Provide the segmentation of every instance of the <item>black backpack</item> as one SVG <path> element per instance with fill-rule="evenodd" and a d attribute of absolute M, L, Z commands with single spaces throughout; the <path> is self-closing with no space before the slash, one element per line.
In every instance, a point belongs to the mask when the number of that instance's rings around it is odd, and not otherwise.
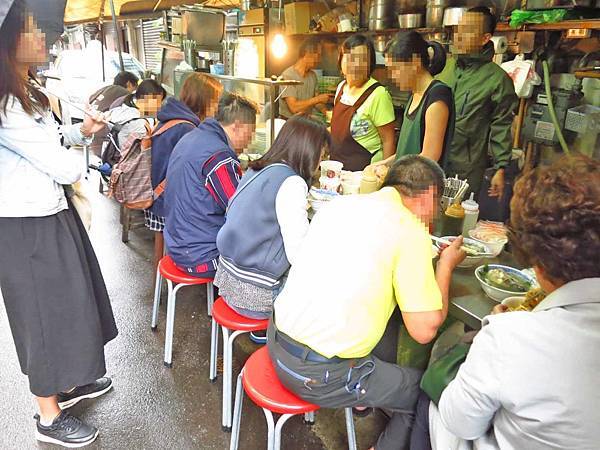
<path fill-rule="evenodd" d="M 101 159 L 103 163 L 106 163 L 113 167 L 120 161 L 121 157 L 120 145 L 118 135 L 124 126 L 128 123 L 140 119 L 138 118 L 134 118 L 121 123 L 116 123 L 108 133 L 102 144 Z"/>

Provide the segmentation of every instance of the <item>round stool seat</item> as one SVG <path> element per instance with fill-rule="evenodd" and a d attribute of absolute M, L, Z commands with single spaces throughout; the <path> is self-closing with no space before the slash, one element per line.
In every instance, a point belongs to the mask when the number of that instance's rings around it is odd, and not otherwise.
<path fill-rule="evenodd" d="M 212 317 L 217 323 L 231 330 L 242 331 L 248 332 L 252 331 L 267 330 L 269 319 L 254 319 L 243 316 L 239 314 L 231 308 L 230 308 L 222 297 L 219 297 L 215 302 L 212 311 Z"/>
<path fill-rule="evenodd" d="M 283 386 L 278 378 L 272 363 L 268 352 L 268 348 L 264 346 L 252 354 L 247 360 L 243 370 L 242 379 L 244 390 L 257 406 L 264 408 L 276 413 L 283 414 L 301 414 L 315 411 L 319 409 L 319 406 L 305 401 L 293 394 Z"/>
<path fill-rule="evenodd" d="M 201 278 L 192 276 L 179 269 L 175 264 L 171 257 L 167 255 L 162 258 L 159 262 L 158 268 L 162 276 L 176 283 L 183 283 L 191 285 L 199 285 L 213 282 L 213 278 Z"/>

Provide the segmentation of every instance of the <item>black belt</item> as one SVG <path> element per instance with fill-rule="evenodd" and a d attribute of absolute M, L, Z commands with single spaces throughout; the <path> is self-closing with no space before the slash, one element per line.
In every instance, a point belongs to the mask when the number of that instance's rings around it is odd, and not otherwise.
<path fill-rule="evenodd" d="M 321 363 L 338 363 L 346 360 L 346 359 L 337 357 L 327 358 L 316 352 L 305 345 L 299 343 L 283 333 L 276 330 L 274 336 L 275 340 L 286 352 L 295 357 L 307 361 Z"/>

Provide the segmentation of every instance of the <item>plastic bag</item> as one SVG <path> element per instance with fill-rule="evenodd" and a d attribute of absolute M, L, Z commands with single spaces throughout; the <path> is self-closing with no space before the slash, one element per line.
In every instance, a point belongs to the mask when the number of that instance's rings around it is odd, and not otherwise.
<path fill-rule="evenodd" d="M 512 12 L 510 18 L 510 24 L 511 28 L 517 28 L 525 24 L 538 24 L 559 22 L 563 20 L 567 12 L 565 9 L 558 9 L 535 11 L 526 11 L 517 9 Z"/>
<path fill-rule="evenodd" d="M 515 89 L 515 92 L 519 98 L 530 98 L 533 92 L 534 86 L 541 84 L 542 80 L 535 70 L 535 63 L 530 60 L 524 60 L 524 56 L 522 55 L 517 55 L 515 59 L 502 64 L 501 66 L 513 81 Z"/>

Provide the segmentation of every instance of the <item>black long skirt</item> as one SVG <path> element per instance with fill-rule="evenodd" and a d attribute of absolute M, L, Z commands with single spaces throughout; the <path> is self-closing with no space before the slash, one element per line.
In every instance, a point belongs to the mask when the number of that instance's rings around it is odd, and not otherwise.
<path fill-rule="evenodd" d="M 108 295 L 99 265 L 85 229 L 73 207 L 51 216 L 19 218 L 0 218 L 0 286 L 22 372 L 29 377 L 30 391 L 36 396 L 47 397 L 74 387 L 90 383 L 106 373 L 104 351 L 104 345 L 116 337 L 118 333 Z"/>

